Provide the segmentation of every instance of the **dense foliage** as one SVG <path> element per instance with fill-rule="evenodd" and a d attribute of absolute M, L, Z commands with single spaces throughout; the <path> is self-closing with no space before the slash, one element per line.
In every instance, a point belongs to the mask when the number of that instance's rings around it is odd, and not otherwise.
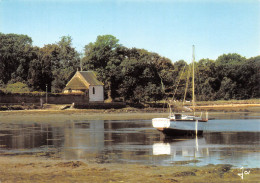
<path fill-rule="evenodd" d="M 70 36 L 63 36 L 58 43 L 48 44 L 41 48 L 32 45 L 32 39 L 26 35 L 8 34 L 0 33 L 0 89 L 7 92 L 14 92 L 17 85 L 18 90 L 23 92 L 32 91 L 45 91 L 47 86 L 48 92 L 61 92 L 69 80 L 80 66 L 85 70 L 94 70 L 97 74 L 98 78 L 105 84 L 105 93 L 107 98 L 112 101 L 116 99 L 133 102 L 137 102 L 156 101 L 165 99 L 182 100 L 187 88 L 187 98 L 189 101 L 191 94 L 191 65 L 182 60 L 172 63 L 172 61 L 155 53 L 149 52 L 147 50 L 135 48 L 127 48 L 120 44 L 118 39 L 111 35 L 98 36 L 95 42 L 86 45 L 84 51 L 85 53 L 81 65 L 79 54 L 72 45 L 72 40 Z M 198 100 L 241 99 L 260 98 L 260 56 L 247 59 L 235 53 L 233 54 L 224 54 L 220 56 L 215 60 L 203 59 L 195 63 L 195 93 Z"/>
<path fill-rule="evenodd" d="M 47 84 L 48 91 L 57 92 L 61 92 L 64 87 L 65 87 L 66 83 L 75 72 L 78 66 L 79 60 L 79 55 L 76 51 L 72 46 L 72 40 L 69 36 L 60 38 L 62 39 L 58 43 L 46 45 L 42 48 L 32 46 L 32 39 L 25 35 L 9 34 L 4 34 L 0 33 L 0 85 L 4 85 L 11 84 L 18 82 L 22 82 L 28 85 L 32 91 L 45 91 Z"/>

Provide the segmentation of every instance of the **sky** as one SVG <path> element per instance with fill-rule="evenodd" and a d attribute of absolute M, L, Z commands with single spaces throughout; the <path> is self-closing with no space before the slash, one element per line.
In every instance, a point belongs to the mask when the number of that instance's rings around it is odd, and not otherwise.
<path fill-rule="evenodd" d="M 119 43 L 129 48 L 142 48 L 168 58 L 175 62 L 179 60 L 183 60 L 190 62 L 192 58 L 192 45 L 195 45 L 195 58 L 197 61 L 203 58 L 216 59 L 222 54 L 237 53 L 247 58 L 254 57 L 260 55 L 260 0 L 0 0 L 0 32 L 6 34 L 11 33 L 27 35 L 32 38 L 34 46 L 42 47 L 47 44 L 57 43 L 62 36 L 71 36 L 73 45 L 78 52 L 83 52 L 84 46 L 96 40 L 97 36 L 110 34 L 119 39 Z"/>

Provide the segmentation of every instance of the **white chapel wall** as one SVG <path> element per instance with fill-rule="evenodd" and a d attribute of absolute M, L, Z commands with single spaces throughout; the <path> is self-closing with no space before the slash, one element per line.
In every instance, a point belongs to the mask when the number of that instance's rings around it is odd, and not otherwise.
<path fill-rule="evenodd" d="M 92 102 L 103 102 L 104 100 L 104 91 L 103 86 L 89 86 L 89 101 Z"/>

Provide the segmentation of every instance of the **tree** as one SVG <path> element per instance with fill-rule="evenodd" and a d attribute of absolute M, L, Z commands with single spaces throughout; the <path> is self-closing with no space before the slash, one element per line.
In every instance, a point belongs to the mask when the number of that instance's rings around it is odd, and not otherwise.
<path fill-rule="evenodd" d="M 237 86 L 239 91 L 237 93 L 237 98 L 242 99 L 255 98 L 259 98 L 260 96 L 260 56 L 256 56 L 258 57 L 254 57 L 247 60 L 239 67 L 237 72 L 239 73 L 237 77 Z"/>
<path fill-rule="evenodd" d="M 29 68 L 28 81 L 30 88 L 34 91 L 44 91 L 44 83 L 41 82 L 44 80 L 42 73 L 42 65 L 41 61 L 37 59 L 33 59 L 30 63 Z"/>
<path fill-rule="evenodd" d="M 165 87 L 168 87 L 168 82 L 172 84 L 169 78 L 163 76 L 168 76 L 169 70 L 172 66 L 169 60 L 159 56 L 158 54 L 152 53 L 142 49 L 131 48 L 133 49 L 129 49 L 127 56 L 125 56 L 119 67 L 121 71 L 120 78 L 118 82 L 119 83 L 117 91 L 119 95 L 124 96 L 125 100 L 132 102 L 140 102 L 161 100 L 165 94 Z"/>
<path fill-rule="evenodd" d="M 229 99 L 233 99 L 237 98 L 239 90 L 239 89 L 237 85 L 237 80 L 240 73 L 238 72 L 240 67 L 246 62 L 246 58 L 239 55 L 239 54 L 234 53 L 232 54 L 224 54 L 218 57 L 218 58 L 215 63 L 216 65 L 217 75 L 217 79 L 219 87 L 218 89 L 217 87 L 217 94 L 218 98 L 216 99 L 223 99 L 223 98 L 227 100 Z M 227 92 L 226 86 L 227 88 L 227 83 L 233 87 L 231 88 L 230 89 L 229 94 L 228 94 L 222 92 Z M 226 97 L 228 96 L 232 98 L 230 98 Z"/>
<path fill-rule="evenodd" d="M 60 58 L 59 60 L 59 55 L 61 51 L 58 45 L 54 44 L 49 44 L 40 49 L 40 54 L 39 56 L 41 64 L 41 69 L 42 67 L 41 74 L 41 79 L 39 85 L 41 90 L 44 91 L 46 87 L 46 83 L 47 85 L 48 91 L 51 91 L 52 82 L 54 79 L 53 72 L 54 72 L 59 69 L 60 63 L 59 64 Z"/>
<path fill-rule="evenodd" d="M 11 78 L 13 83 L 19 81 L 26 81 L 27 79 L 30 61 L 36 57 L 36 56 L 33 51 L 32 44 L 32 39 L 26 35 L 8 34 L 6 34 L 0 33 L 0 78 L 5 84 L 8 83 Z"/>
<path fill-rule="evenodd" d="M 63 36 L 60 41 L 56 44 L 50 44 L 46 45 L 42 48 L 38 49 L 38 55 L 37 59 L 33 59 L 30 64 L 28 81 L 33 90 L 38 90 L 45 91 L 47 85 L 48 90 L 54 92 L 61 92 L 64 87 L 69 80 L 75 72 L 79 66 L 79 55 L 76 51 L 71 45 L 72 39 L 68 36 Z"/>
<path fill-rule="evenodd" d="M 111 71 L 111 67 L 118 62 L 114 57 L 116 48 L 117 48 L 121 45 L 118 44 L 119 40 L 115 37 L 111 35 L 104 35 L 102 36 L 98 36 L 95 42 L 93 43 L 89 43 L 89 44 L 85 46 L 85 56 L 82 60 L 85 68 L 89 70 L 93 70 L 97 72 L 98 76 L 98 77 L 105 85 L 105 91 L 107 91 L 108 99 L 112 100 L 111 86 L 114 75 Z"/>
<path fill-rule="evenodd" d="M 57 45 L 58 45 L 60 51 L 58 54 L 58 59 L 59 59 L 57 68 L 53 68 L 52 73 L 53 74 L 52 89 L 53 92 L 61 92 L 62 90 L 66 85 L 66 84 L 75 72 L 80 66 L 80 59 L 79 54 L 72 45 L 72 38 L 69 36 L 63 36 Z"/>
<path fill-rule="evenodd" d="M 185 92 L 185 88 L 187 81 L 188 83 L 187 79 L 189 80 L 189 78 L 187 78 L 189 72 L 189 67 L 187 63 L 183 60 L 180 60 L 174 63 L 172 68 L 170 71 L 172 80 L 172 84 L 169 88 L 168 90 L 170 91 L 169 93 L 171 98 L 179 100 L 183 100 Z"/>
<path fill-rule="evenodd" d="M 205 59 L 201 59 L 198 63 L 194 64 L 196 65 L 195 72 L 195 86 L 196 99 L 205 101 L 206 100 L 214 100 L 215 95 L 216 83 L 218 83 L 218 81 L 216 79 L 216 72 L 215 63 L 213 60 Z"/>

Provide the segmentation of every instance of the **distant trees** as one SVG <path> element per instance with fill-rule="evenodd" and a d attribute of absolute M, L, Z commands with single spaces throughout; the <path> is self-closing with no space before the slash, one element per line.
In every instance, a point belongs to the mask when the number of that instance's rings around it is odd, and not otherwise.
<path fill-rule="evenodd" d="M 196 79 L 197 93 L 199 97 L 198 100 L 218 100 L 222 99 L 226 100 L 233 99 L 239 99 L 260 98 L 260 84 L 259 86 L 260 79 L 259 75 L 260 63 L 260 56 L 248 59 L 239 55 L 239 54 L 234 53 L 232 54 L 224 54 L 218 57 L 216 61 L 204 60 L 199 61 L 196 69 L 197 71 Z"/>
<path fill-rule="evenodd" d="M 120 41 L 113 36 L 111 35 L 106 35 L 102 36 L 98 36 L 95 43 L 89 43 L 89 44 L 85 46 L 85 57 L 81 60 L 83 60 L 83 65 L 89 70 L 93 70 L 97 72 L 100 80 L 104 83 L 105 83 L 105 89 L 108 93 L 107 94 L 110 99 L 112 99 L 111 86 L 116 73 L 113 69 L 116 65 L 118 60 L 117 59 L 115 55 L 116 53 L 115 49 L 116 50 L 120 45 L 117 43 Z"/>
<path fill-rule="evenodd" d="M 183 60 L 172 63 L 169 59 L 143 49 L 133 48 L 127 48 L 120 44 L 118 39 L 111 35 L 103 35 L 97 37 L 96 41 L 85 46 L 84 52 L 85 54 L 81 61 L 84 70 L 95 70 L 99 80 L 105 84 L 105 92 L 106 96 L 110 101 L 119 99 L 130 102 L 139 102 L 156 101 L 164 99 L 173 99 L 182 100 L 184 96 L 185 90 L 187 88 L 187 98 L 190 99 L 191 95 L 191 66 Z M 57 92 L 61 92 L 65 85 L 80 66 L 80 59 L 79 54 L 72 45 L 72 38 L 69 36 L 62 36 L 59 42 L 41 47 L 32 46 L 32 39 L 26 35 L 8 34 L 0 33 L 0 89 L 7 92 L 45 91 L 47 83 L 48 91 Z M 195 93 L 198 100 L 219 100 L 260 98 L 260 56 L 247 59 L 235 53 L 220 55 L 216 60 L 202 59 L 195 63 Z M 187 81 L 189 81 L 189 85 L 187 86 Z"/>
<path fill-rule="evenodd" d="M 128 50 L 127 54 L 119 66 L 121 72 L 119 76 L 117 91 L 116 91 L 119 96 L 124 96 L 125 100 L 135 101 L 139 102 L 160 100 L 164 98 L 165 86 L 167 83 L 167 71 L 170 71 L 172 65 L 169 59 L 164 58 L 155 53 L 151 53 L 145 50 L 133 48 Z M 163 67 L 168 64 L 170 67 Z"/>
<path fill-rule="evenodd" d="M 61 92 L 65 86 L 68 80 L 75 71 L 78 66 L 79 68 L 79 55 L 76 51 L 72 46 L 72 41 L 71 37 L 67 36 L 62 37 L 58 43 L 45 45 L 43 48 L 33 47 L 31 38 L 25 35 L 9 34 L 4 34 L 0 33 L 0 83 L 4 83 L 1 85 L 12 84 L 17 82 L 21 82 L 29 86 L 31 91 L 45 91 L 46 85 L 47 83 L 49 91 L 56 92 Z"/>
<path fill-rule="evenodd" d="M 239 74 L 237 80 L 239 81 L 237 82 L 239 93 L 239 98 L 242 99 L 255 98 L 259 98 L 260 96 L 260 56 L 258 56 L 249 59 L 245 61 L 245 63 L 240 66 L 238 71 L 237 71 Z"/>
<path fill-rule="evenodd" d="M 148 51 L 142 49 L 138 49 L 134 48 L 130 49 L 118 44 L 118 40 L 112 35 L 106 35 L 104 36 L 98 36 L 96 42 L 87 44 L 85 47 L 85 56 L 83 59 L 83 63 L 86 69 L 90 69 L 96 71 L 98 75 L 100 80 L 105 84 L 105 89 L 107 97 L 111 100 L 114 100 L 116 98 L 121 97 L 125 100 L 130 101 L 142 101 L 159 100 L 163 98 L 163 94 L 161 90 L 161 79 L 165 80 L 159 76 L 161 70 L 170 68 L 160 68 L 163 66 L 163 62 L 168 62 L 168 65 L 172 65 L 168 59 L 162 58 L 157 54 L 153 53 L 149 53 Z M 161 62 L 161 66 L 157 64 Z"/>
<path fill-rule="evenodd" d="M 21 81 L 26 80 L 30 62 L 36 55 L 33 54 L 32 42 L 31 38 L 25 35 L 8 34 L 4 34 L 0 33 L 0 79 L 3 83 L 12 82 L 12 83 Z"/>
<path fill-rule="evenodd" d="M 204 100 L 202 101 L 209 100 L 215 100 L 217 93 L 216 95 L 216 91 L 219 89 L 219 81 L 216 74 L 217 73 L 216 71 L 217 69 L 214 61 L 212 60 L 207 59 L 203 59 L 196 63 L 195 66 L 195 82 L 196 84 L 195 91 L 197 99 L 198 100 Z"/>

